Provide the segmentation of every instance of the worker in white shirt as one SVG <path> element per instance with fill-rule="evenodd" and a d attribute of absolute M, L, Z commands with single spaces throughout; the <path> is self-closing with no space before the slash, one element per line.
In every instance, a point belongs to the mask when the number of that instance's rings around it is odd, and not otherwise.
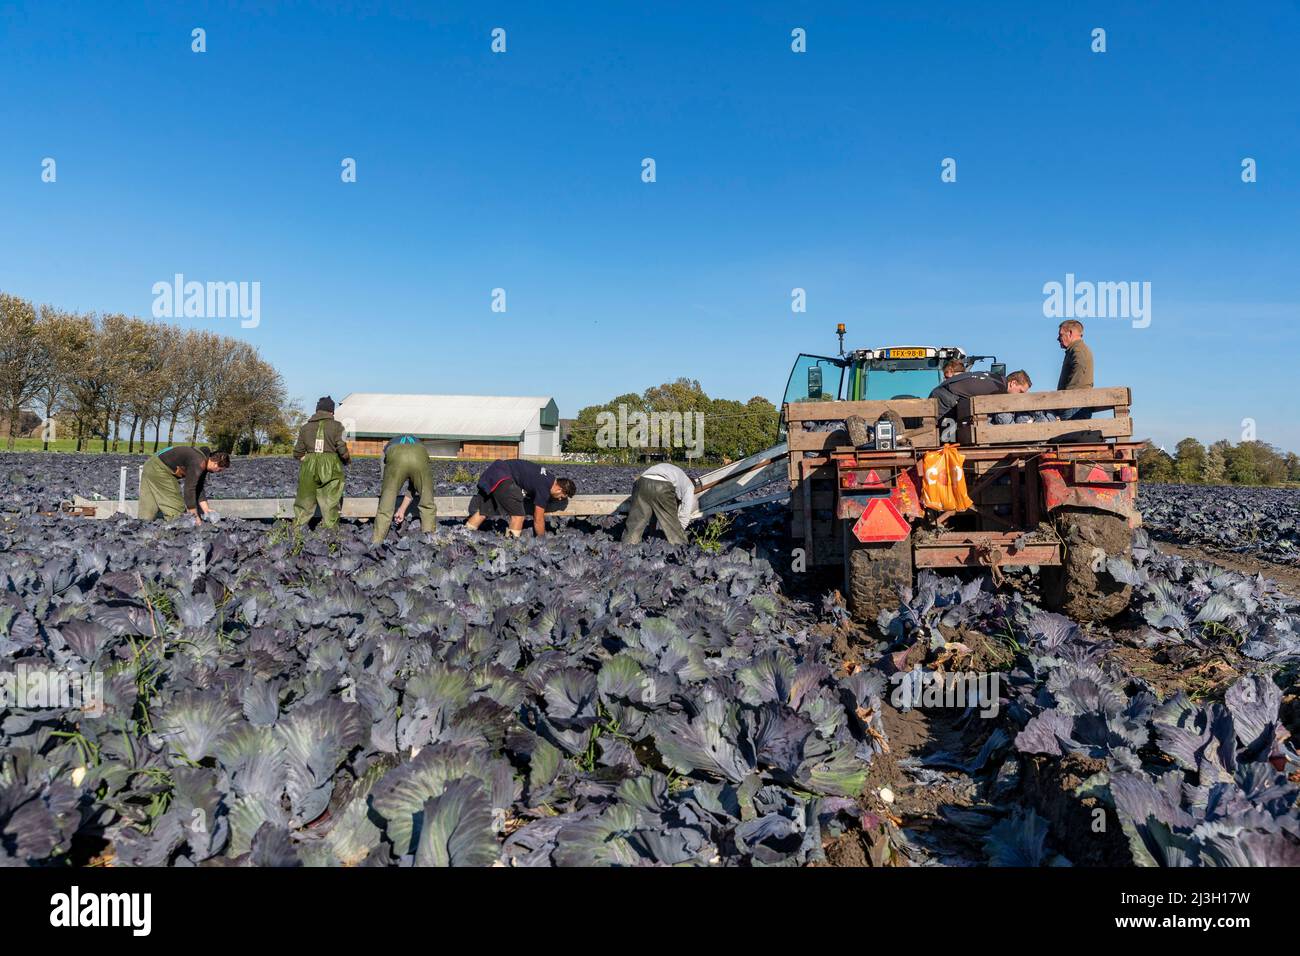
<path fill-rule="evenodd" d="M 639 477 L 634 486 L 622 542 L 629 544 L 639 544 L 652 516 L 671 545 L 686 544 L 685 528 L 697 514 L 697 485 L 682 469 L 670 463 L 661 463 L 650 468 Z"/>

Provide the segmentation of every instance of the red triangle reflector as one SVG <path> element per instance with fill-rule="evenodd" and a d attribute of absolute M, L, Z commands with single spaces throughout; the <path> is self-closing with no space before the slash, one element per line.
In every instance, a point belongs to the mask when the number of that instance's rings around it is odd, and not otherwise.
<path fill-rule="evenodd" d="M 910 527 L 890 498 L 873 498 L 868 503 L 852 528 L 854 535 L 862 544 L 899 541 L 909 537 Z"/>

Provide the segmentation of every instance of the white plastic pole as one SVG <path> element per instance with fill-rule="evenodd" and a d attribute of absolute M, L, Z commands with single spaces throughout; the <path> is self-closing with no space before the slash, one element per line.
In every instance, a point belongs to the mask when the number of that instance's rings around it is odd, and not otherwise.
<path fill-rule="evenodd" d="M 125 509 L 125 502 L 127 475 L 127 469 L 124 465 L 120 471 L 119 498 L 117 511 L 122 513 Z"/>

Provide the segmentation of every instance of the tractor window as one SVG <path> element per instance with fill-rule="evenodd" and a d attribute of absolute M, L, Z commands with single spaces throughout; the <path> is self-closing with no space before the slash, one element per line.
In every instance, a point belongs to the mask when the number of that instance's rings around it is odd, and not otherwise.
<path fill-rule="evenodd" d="M 843 367 L 842 360 L 827 357 L 803 354 L 799 356 L 793 368 L 784 397 L 786 403 L 817 401 L 836 401 L 839 397 Z"/>
<path fill-rule="evenodd" d="M 924 368 L 922 369 L 900 369 L 893 371 L 887 371 L 880 369 L 870 369 L 867 374 L 866 400 L 887 400 L 904 397 L 927 398 L 932 390 L 942 382 L 942 374 L 938 368 Z"/>

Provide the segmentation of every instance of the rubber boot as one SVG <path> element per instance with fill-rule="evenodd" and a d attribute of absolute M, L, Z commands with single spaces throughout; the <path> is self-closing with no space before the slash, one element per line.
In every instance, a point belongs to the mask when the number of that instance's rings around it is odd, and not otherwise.
<path fill-rule="evenodd" d="M 846 418 L 846 428 L 853 448 L 863 448 L 870 444 L 871 440 L 869 428 L 866 422 L 861 416 L 851 415 Z"/>

